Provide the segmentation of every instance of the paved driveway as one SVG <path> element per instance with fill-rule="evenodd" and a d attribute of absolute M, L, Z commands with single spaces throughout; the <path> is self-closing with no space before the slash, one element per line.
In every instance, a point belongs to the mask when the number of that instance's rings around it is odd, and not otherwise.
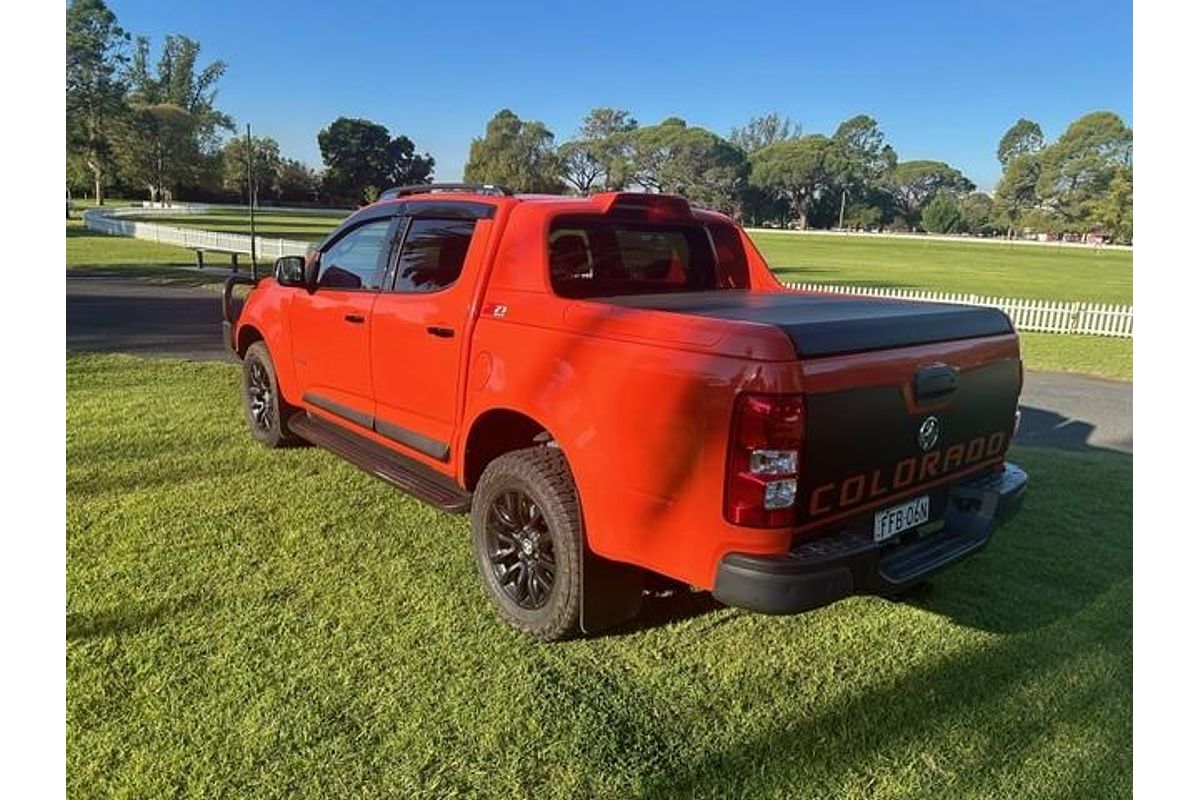
<path fill-rule="evenodd" d="M 227 360 L 233 358 L 221 343 L 219 292 L 215 288 L 153 283 L 143 280 L 67 272 L 67 350 L 111 351 L 199 359 Z M 1017 442 L 1073 449 L 1097 447 L 1132 453 L 1132 384 L 1077 375 L 1028 371 L 1021 404 L 1023 419 Z"/>

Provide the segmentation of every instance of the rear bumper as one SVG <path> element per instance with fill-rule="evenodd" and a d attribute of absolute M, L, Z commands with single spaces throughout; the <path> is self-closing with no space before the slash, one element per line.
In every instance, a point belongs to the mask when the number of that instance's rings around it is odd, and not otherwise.
<path fill-rule="evenodd" d="M 870 533 L 841 533 L 804 542 L 785 555 L 761 556 L 733 553 L 724 557 L 719 565 L 713 595 L 723 603 L 769 614 L 793 614 L 822 606 L 853 594 L 891 594 L 904 590 L 932 574 L 984 548 L 997 527 L 1019 511 L 1027 481 L 1026 473 L 1015 465 L 1006 463 L 1002 472 L 976 476 L 952 486 L 942 529 L 909 543 L 875 543 Z"/>

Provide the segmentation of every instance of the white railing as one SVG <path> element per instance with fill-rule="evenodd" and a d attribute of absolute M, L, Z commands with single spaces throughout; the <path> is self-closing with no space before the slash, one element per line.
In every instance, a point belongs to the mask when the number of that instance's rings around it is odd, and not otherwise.
<path fill-rule="evenodd" d="M 119 208 L 94 208 L 83 212 L 84 224 L 87 229 L 109 234 L 125 236 L 201 251 L 247 254 L 251 253 L 251 237 L 247 234 L 241 234 L 203 230 L 189 227 L 181 227 L 127 219 L 122 217 L 202 213 L 196 205 L 160 208 L 129 207 Z M 255 240 L 257 255 L 265 257 L 279 257 L 287 255 L 305 255 L 310 246 L 308 242 L 256 236 Z"/>
<path fill-rule="evenodd" d="M 800 291 L 835 293 L 909 300 L 924 302 L 941 302 L 994 307 L 1004 310 L 1018 330 L 1054 333 L 1087 334 L 1125 338 L 1133 338 L 1133 306 L 1126 305 L 1052 301 L 982 296 L 976 294 L 806 283 L 784 283 L 788 288 Z"/>

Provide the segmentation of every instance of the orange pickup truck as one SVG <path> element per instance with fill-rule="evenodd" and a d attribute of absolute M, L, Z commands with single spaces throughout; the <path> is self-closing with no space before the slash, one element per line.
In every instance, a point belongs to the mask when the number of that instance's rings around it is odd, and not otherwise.
<path fill-rule="evenodd" d="M 745 232 L 728 218 L 666 194 L 608 193 L 585 197 L 515 195 L 492 186 L 436 185 L 394 189 L 348 218 L 307 257 L 282 257 L 236 309 L 231 278 L 223 299 L 227 341 L 243 362 L 245 415 L 252 436 L 272 448 L 302 441 L 322 447 L 447 512 L 470 512 L 474 554 L 485 591 L 507 622 L 538 639 L 551 640 L 603 628 L 636 616 L 649 573 L 711 591 L 720 602 L 766 613 L 799 613 L 859 592 L 893 595 L 986 545 L 995 528 L 1019 508 L 1027 476 L 1004 458 L 1017 423 L 1023 373 L 1017 337 L 1007 317 L 996 309 L 789 291 L 778 282 Z"/>

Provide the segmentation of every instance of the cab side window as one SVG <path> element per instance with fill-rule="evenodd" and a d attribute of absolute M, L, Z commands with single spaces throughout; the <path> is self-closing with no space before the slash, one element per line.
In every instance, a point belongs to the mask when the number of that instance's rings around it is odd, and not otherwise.
<path fill-rule="evenodd" d="M 377 269 L 380 256 L 387 246 L 387 234 L 391 223 L 391 219 L 380 219 L 366 223 L 343 236 L 327 250 L 322 253 L 318 275 L 318 287 L 328 288 L 376 290 L 380 288 Z"/>
<path fill-rule="evenodd" d="M 455 283 L 460 275 L 475 227 L 475 219 L 431 219 L 415 218 L 410 221 L 396 269 L 395 291 L 406 293 L 425 293 L 438 291 Z"/>

